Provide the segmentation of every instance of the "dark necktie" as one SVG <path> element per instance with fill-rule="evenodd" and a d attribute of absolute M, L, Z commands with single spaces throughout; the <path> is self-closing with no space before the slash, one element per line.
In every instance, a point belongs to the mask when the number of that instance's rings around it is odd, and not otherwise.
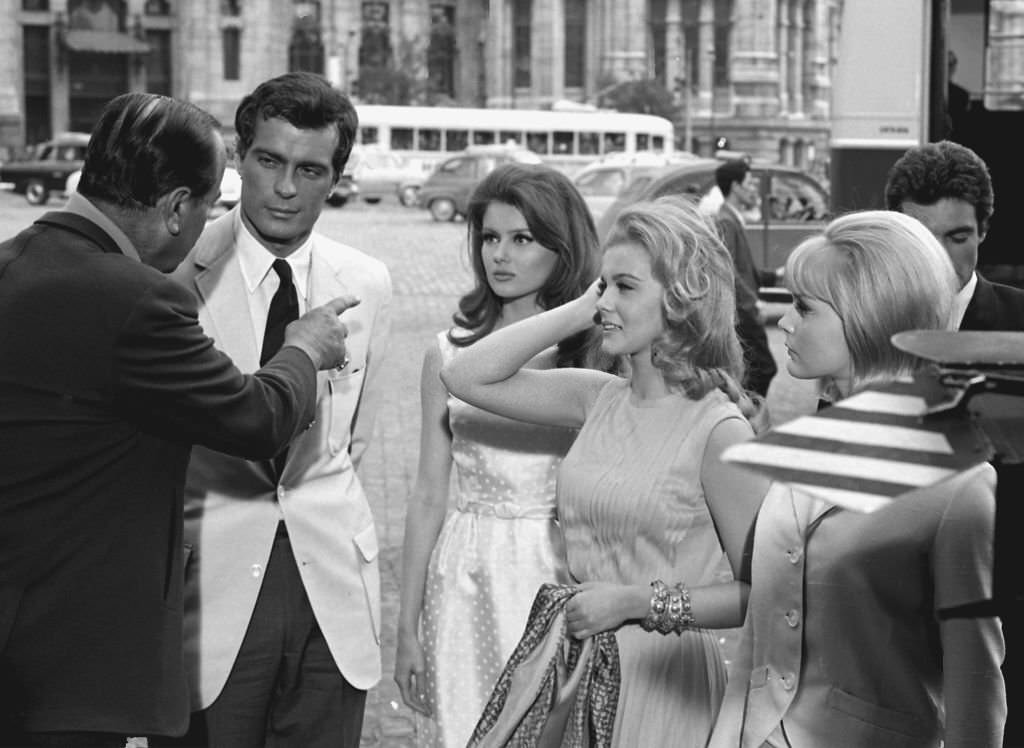
<path fill-rule="evenodd" d="M 284 338 L 285 329 L 289 323 L 297 319 L 299 315 L 298 299 L 293 280 L 291 268 L 287 261 L 283 259 L 276 259 L 273 264 L 273 268 L 280 278 L 280 284 L 271 301 L 269 308 L 260 360 L 260 366 L 265 365 L 281 348 Z"/>
<path fill-rule="evenodd" d="M 273 269 L 279 276 L 280 284 L 270 303 L 260 360 L 261 367 L 276 354 L 283 344 L 285 329 L 289 323 L 297 319 L 299 315 L 298 300 L 291 269 L 287 261 L 283 259 L 276 259 L 273 264 Z M 272 459 L 274 475 L 278 480 L 283 471 L 288 452 L 286 447 Z"/>

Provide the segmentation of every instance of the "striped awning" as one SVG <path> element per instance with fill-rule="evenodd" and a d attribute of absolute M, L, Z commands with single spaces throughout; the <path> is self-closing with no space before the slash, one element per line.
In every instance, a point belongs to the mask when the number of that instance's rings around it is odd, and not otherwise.
<path fill-rule="evenodd" d="M 144 54 L 150 51 L 149 45 L 129 34 L 119 32 L 81 29 L 70 29 L 64 35 L 64 44 L 72 51 L 118 54 Z"/>
<path fill-rule="evenodd" d="M 924 417 L 933 396 L 925 382 L 906 381 L 866 390 L 815 414 L 791 420 L 749 442 L 731 446 L 722 456 L 726 461 L 744 465 L 842 507 L 863 512 L 874 512 L 902 494 L 941 482 L 990 458 L 993 451 L 986 438 L 970 419 L 957 413 Z"/>

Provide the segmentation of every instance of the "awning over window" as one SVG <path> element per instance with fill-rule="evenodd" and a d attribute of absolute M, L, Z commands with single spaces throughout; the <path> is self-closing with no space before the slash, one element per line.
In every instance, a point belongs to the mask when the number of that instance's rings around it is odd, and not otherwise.
<path fill-rule="evenodd" d="M 150 49 L 149 45 L 129 34 L 112 31 L 104 31 L 77 29 L 71 29 L 64 34 L 64 44 L 73 51 L 102 53 L 123 54 L 137 53 L 141 54 L 148 53 Z"/>

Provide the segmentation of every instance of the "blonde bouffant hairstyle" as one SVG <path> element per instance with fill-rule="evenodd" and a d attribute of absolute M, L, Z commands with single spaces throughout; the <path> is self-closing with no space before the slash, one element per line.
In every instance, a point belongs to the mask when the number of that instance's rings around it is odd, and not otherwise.
<path fill-rule="evenodd" d="M 650 256 L 653 276 L 665 289 L 661 300 L 666 332 L 652 345 L 652 361 L 670 384 L 680 386 L 689 398 L 700 399 L 713 389 L 720 388 L 736 401 L 743 396 L 737 384 L 742 381 L 744 368 L 741 345 L 735 331 L 735 303 L 733 266 L 731 256 L 721 241 L 711 220 L 700 212 L 695 203 L 684 198 L 671 196 L 630 206 L 618 216 L 604 243 L 605 247 L 631 241 L 643 247 Z"/>
<path fill-rule="evenodd" d="M 830 223 L 823 232 L 802 242 L 789 256 L 785 271 L 786 285 L 795 295 L 817 299 L 829 305 L 841 320 L 852 367 L 852 393 L 873 381 L 884 381 L 911 374 L 921 367 L 923 361 L 894 347 L 889 340 L 896 333 L 916 329 L 952 329 L 952 305 L 958 286 L 953 266 L 943 247 L 930 231 L 916 219 L 894 211 L 860 211 L 841 216 Z M 833 398 L 838 394 L 830 383 L 823 383 L 824 394 Z"/>

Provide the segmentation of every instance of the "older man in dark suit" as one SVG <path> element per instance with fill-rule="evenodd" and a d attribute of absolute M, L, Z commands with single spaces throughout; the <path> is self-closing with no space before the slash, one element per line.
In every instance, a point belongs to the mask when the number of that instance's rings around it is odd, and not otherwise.
<path fill-rule="evenodd" d="M 1024 331 L 1024 290 L 988 281 L 976 272 L 979 246 L 985 237 L 994 207 L 994 194 L 988 168 L 982 159 L 970 149 L 949 140 L 909 149 L 890 169 L 885 190 L 887 207 L 907 214 L 921 221 L 943 245 L 952 260 L 961 286 L 954 303 L 955 322 L 960 330 Z"/>
<path fill-rule="evenodd" d="M 91 137 L 79 189 L 63 211 L 50 212 L 0 248 L 0 741 L 14 745 L 125 746 L 126 736 L 180 734 L 187 726 L 188 706 L 182 651 L 182 507 L 185 470 L 193 442 L 250 458 L 271 458 L 313 420 L 317 371 L 345 360 L 345 329 L 337 315 L 355 301 L 337 298 L 288 327 L 280 353 L 252 376 L 243 376 L 198 325 L 196 297 L 161 273 L 173 269 L 196 240 L 218 195 L 226 156 L 214 118 L 191 105 L 152 94 L 125 94 L 107 105 Z"/>

